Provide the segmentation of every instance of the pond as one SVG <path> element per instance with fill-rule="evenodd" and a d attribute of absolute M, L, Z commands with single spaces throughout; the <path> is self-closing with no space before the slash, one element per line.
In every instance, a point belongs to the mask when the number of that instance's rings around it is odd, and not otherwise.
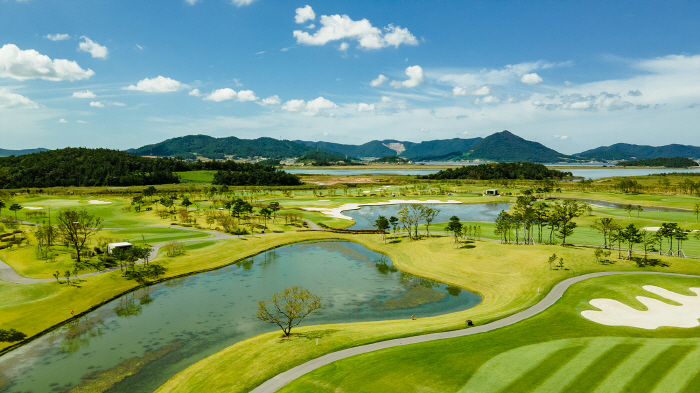
<path fill-rule="evenodd" d="M 462 222 L 494 222 L 499 213 L 503 210 L 509 211 L 510 203 L 485 203 L 481 204 L 425 204 L 430 207 L 441 211 L 433 221 L 433 223 L 448 222 L 451 216 L 458 216 Z M 375 221 L 379 215 L 384 215 L 387 219 L 392 216 L 397 216 L 398 211 L 408 205 L 404 204 L 399 204 L 397 205 L 362 206 L 357 210 L 352 210 L 344 211 L 343 214 L 352 218 L 356 222 L 350 229 L 374 229 Z"/>
<path fill-rule="evenodd" d="M 482 301 L 478 295 L 404 273 L 394 268 L 390 259 L 355 243 L 343 242 L 319 242 L 291 245 L 269 251 L 225 268 L 159 284 L 119 298 L 81 318 L 5 355 L 0 358 L 0 392 L 66 392 L 70 391 L 113 392 L 152 392 L 177 373 L 190 365 L 239 341 L 278 328 L 256 320 L 257 301 L 266 299 L 274 293 L 292 285 L 299 285 L 322 297 L 325 306 L 321 315 L 309 316 L 302 325 L 409 318 L 413 313 L 418 317 L 427 317 L 468 309 Z"/>

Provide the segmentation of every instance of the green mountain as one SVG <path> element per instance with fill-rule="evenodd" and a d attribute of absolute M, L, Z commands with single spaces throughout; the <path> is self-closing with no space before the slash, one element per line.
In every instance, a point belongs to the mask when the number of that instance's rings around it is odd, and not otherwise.
<path fill-rule="evenodd" d="M 491 135 L 474 144 L 471 148 L 460 153 L 443 157 L 447 160 L 472 160 L 476 159 L 501 162 L 555 162 L 572 161 L 574 158 L 558 152 L 543 145 L 537 142 L 529 141 L 517 136 L 506 130 Z"/>
<path fill-rule="evenodd" d="M 130 153 L 141 156 L 174 157 L 178 156 L 187 157 L 193 154 L 211 159 L 225 159 L 228 155 L 237 158 L 244 158 L 258 156 L 280 159 L 290 157 L 296 157 L 310 150 L 308 147 L 286 140 L 263 137 L 251 140 L 232 137 L 219 138 L 203 135 L 191 135 L 169 139 L 159 143 L 148 145 L 135 149 L 126 150 Z"/>
<path fill-rule="evenodd" d="M 608 146 L 603 146 L 576 154 L 574 155 L 582 158 L 601 161 L 614 160 L 622 160 L 649 159 L 663 157 L 687 157 L 693 159 L 700 159 L 700 147 L 687 145 L 673 144 L 655 147 L 655 146 L 629 144 L 623 143 L 619 143 Z"/>
<path fill-rule="evenodd" d="M 415 161 L 428 160 L 460 152 L 469 148 L 482 139 L 480 138 L 463 139 L 457 138 L 452 139 L 427 141 L 418 143 L 394 140 L 376 140 L 360 145 L 338 144 L 339 143 L 303 141 L 299 140 L 294 142 L 314 148 L 324 149 L 353 157 L 382 157 L 396 155 Z"/>
<path fill-rule="evenodd" d="M 46 151 L 49 149 L 42 148 L 38 148 L 36 149 L 26 149 L 16 150 L 0 149 L 0 157 L 17 156 Z"/>

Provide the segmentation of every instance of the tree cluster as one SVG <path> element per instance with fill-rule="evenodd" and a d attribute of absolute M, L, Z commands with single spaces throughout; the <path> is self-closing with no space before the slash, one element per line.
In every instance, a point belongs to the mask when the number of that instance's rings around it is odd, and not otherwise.
<path fill-rule="evenodd" d="M 630 161 L 624 161 L 616 163 L 615 165 L 624 167 L 633 166 L 641 166 L 675 168 L 682 168 L 698 166 L 700 165 L 695 161 L 689 158 L 683 157 L 675 157 L 671 158 L 667 157 L 659 157 L 657 158 L 636 160 Z"/>
<path fill-rule="evenodd" d="M 584 214 L 585 210 L 585 204 L 574 200 L 566 200 L 549 205 L 544 202 L 537 202 L 533 196 L 518 196 L 512 212 L 502 211 L 496 219 L 494 233 L 500 236 L 501 243 L 528 244 L 545 243 L 554 244 L 555 238 L 562 239 L 562 245 L 566 244 L 566 238 L 572 235 L 577 224 L 572 220 Z M 547 228 L 549 233 L 547 239 Z"/>
<path fill-rule="evenodd" d="M 550 169 L 540 163 L 518 162 L 516 163 L 497 163 L 477 165 L 464 166 L 455 169 L 449 168 L 433 174 L 419 176 L 417 178 L 438 180 L 449 179 L 468 179 L 483 180 L 514 179 L 537 180 L 550 179 L 554 178 L 559 179 L 572 176 L 572 172 L 566 172 Z"/>

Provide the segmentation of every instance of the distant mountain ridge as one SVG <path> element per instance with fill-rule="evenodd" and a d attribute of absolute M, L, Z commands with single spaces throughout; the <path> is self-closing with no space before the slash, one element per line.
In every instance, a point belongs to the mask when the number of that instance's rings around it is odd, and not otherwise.
<path fill-rule="evenodd" d="M 0 157 L 18 156 L 45 151 L 49 150 L 48 149 L 42 148 L 38 148 L 34 149 L 22 149 L 18 150 L 0 149 Z"/>
<path fill-rule="evenodd" d="M 475 144 L 469 149 L 455 155 L 449 155 L 444 157 L 445 160 L 473 160 L 477 159 L 481 160 L 503 162 L 534 162 L 538 163 L 572 161 L 576 160 L 575 158 L 556 151 L 536 142 L 526 140 L 506 130 L 485 137 Z"/>
<path fill-rule="evenodd" d="M 386 140 L 374 140 L 361 145 L 353 145 L 324 142 L 316 142 L 296 140 L 294 142 L 314 148 L 320 148 L 354 157 L 382 157 L 396 155 L 415 161 L 428 160 L 459 152 L 469 148 L 483 138 L 474 138 L 468 139 L 454 138 L 452 139 L 425 141 L 420 143 L 412 142 L 400 141 L 392 139 Z"/>
<path fill-rule="evenodd" d="M 619 143 L 608 146 L 603 146 L 576 154 L 574 155 L 583 158 L 601 161 L 614 160 L 650 159 L 664 157 L 670 158 L 673 157 L 684 157 L 694 159 L 700 159 L 700 147 L 693 146 L 689 145 L 673 144 L 655 147 L 656 146 L 630 144 L 624 143 Z"/>

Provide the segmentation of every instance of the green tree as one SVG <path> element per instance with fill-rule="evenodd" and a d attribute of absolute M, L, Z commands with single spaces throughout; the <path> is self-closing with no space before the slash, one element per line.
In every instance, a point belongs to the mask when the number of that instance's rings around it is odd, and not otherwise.
<path fill-rule="evenodd" d="M 17 220 L 17 212 L 23 208 L 22 206 L 16 203 L 13 203 L 9 208 L 9 210 L 13 211 L 15 215 L 15 220 Z"/>
<path fill-rule="evenodd" d="M 636 210 L 637 210 L 638 220 L 640 217 L 640 213 L 644 210 L 642 206 L 641 205 L 637 205 Z"/>
<path fill-rule="evenodd" d="M 2 329 L 0 329 L 0 342 L 14 342 L 23 340 L 27 337 L 25 333 L 20 332 L 13 328 L 8 330 Z"/>
<path fill-rule="evenodd" d="M 154 186 L 150 186 L 148 187 L 142 191 L 143 195 L 149 198 L 149 201 L 153 201 L 152 200 L 153 195 L 157 192 L 157 190 Z"/>
<path fill-rule="evenodd" d="M 608 249 L 608 241 L 609 235 L 612 229 L 613 223 L 613 219 L 609 217 L 602 217 L 604 218 L 596 219 L 591 226 L 594 229 L 602 233 L 604 239 L 604 243 L 603 248 Z"/>
<path fill-rule="evenodd" d="M 378 230 L 382 231 L 382 237 L 385 244 L 386 244 L 386 230 L 390 228 L 389 220 L 384 216 L 380 215 L 379 215 L 374 225 Z"/>
<path fill-rule="evenodd" d="M 392 228 L 394 233 L 395 233 L 397 228 L 399 224 L 399 220 L 397 217 L 393 216 L 392 215 L 389 219 L 389 222 Z"/>
<path fill-rule="evenodd" d="M 279 202 L 275 201 L 272 202 L 271 201 L 268 207 L 271 210 L 273 219 L 273 223 L 275 222 L 276 214 L 280 209 L 280 205 Z"/>
<path fill-rule="evenodd" d="M 599 264 L 600 260 L 601 261 L 604 250 L 600 247 L 596 247 L 594 250 L 594 254 L 596 262 L 596 264 Z"/>
<path fill-rule="evenodd" d="M 90 213 L 85 209 L 78 209 L 68 208 L 60 211 L 56 216 L 58 223 L 57 227 L 63 238 L 71 247 L 75 249 L 77 256 L 77 264 L 81 262 L 80 255 L 87 243 L 89 239 L 102 229 L 102 218 Z"/>
<path fill-rule="evenodd" d="M 2 216 L 1 213 L 2 209 L 6 207 L 6 204 L 2 201 L 0 199 L 0 217 Z"/>
<path fill-rule="evenodd" d="M 698 223 L 698 217 L 700 214 L 700 203 L 696 203 L 694 206 L 694 212 L 696 215 L 696 223 Z M 2 205 L 0 205 L 0 210 L 2 207 Z"/>
<path fill-rule="evenodd" d="M 632 251 L 634 244 L 640 243 L 642 241 L 640 233 L 638 228 L 634 224 L 630 224 L 622 230 L 620 234 L 622 238 L 628 245 L 628 253 L 626 259 L 631 259 Z"/>
<path fill-rule="evenodd" d="M 630 204 L 629 204 L 625 206 L 625 210 L 626 210 L 628 214 L 628 218 L 631 218 L 631 211 L 633 210 L 633 206 Z"/>
<path fill-rule="evenodd" d="M 429 228 L 430 225 L 440 212 L 440 210 L 431 208 L 429 206 L 423 205 L 421 207 L 421 214 L 422 218 L 426 221 L 426 227 L 427 237 L 430 237 Z"/>
<path fill-rule="evenodd" d="M 552 264 L 556 261 L 557 257 L 556 253 L 553 254 L 553 255 L 548 258 L 548 263 L 550 267 L 550 270 L 552 270 Z"/>
<path fill-rule="evenodd" d="M 188 197 L 184 197 L 181 203 L 181 205 L 187 208 L 193 204 Z"/>
<path fill-rule="evenodd" d="M 665 237 L 669 239 L 669 249 L 667 253 L 669 255 L 674 255 L 673 250 L 673 240 L 677 233 L 679 228 L 677 223 L 663 223 L 662 226 L 658 231 L 659 235 Z"/>
<path fill-rule="evenodd" d="M 274 293 L 268 301 L 258 301 L 259 306 L 256 317 L 262 321 L 278 325 L 282 330 L 286 337 L 290 336 L 291 331 L 294 326 L 298 326 L 305 317 L 316 312 L 323 307 L 320 297 L 301 287 L 297 286 L 292 286 L 278 293 Z"/>
<path fill-rule="evenodd" d="M 272 210 L 271 209 L 267 207 L 264 207 L 260 209 L 259 213 L 262 217 L 263 215 L 264 223 L 264 228 L 267 229 L 266 223 L 267 219 L 269 219 L 272 214 Z"/>
<path fill-rule="evenodd" d="M 445 230 L 453 233 L 454 242 L 459 249 L 459 238 L 462 234 L 463 230 L 463 225 L 460 220 L 457 216 L 452 216 Z"/>

